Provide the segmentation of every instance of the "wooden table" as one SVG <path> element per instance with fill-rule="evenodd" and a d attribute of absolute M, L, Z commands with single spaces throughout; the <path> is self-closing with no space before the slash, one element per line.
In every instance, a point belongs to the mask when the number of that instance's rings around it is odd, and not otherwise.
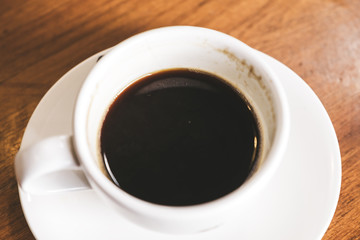
<path fill-rule="evenodd" d="M 181 0 L 165 1 L 161 0 L 107 1 L 103 0 L 93 1 L 66 0 L 60 1 L 33 0 L 29 1 L 17 0 L 1 0 L 0 5 L 0 189 L 0 239 L 33 239 L 22 212 L 18 194 L 13 164 L 15 155 L 20 145 L 23 133 L 29 119 L 37 104 L 45 93 L 61 76 L 78 63 L 95 53 L 112 46 L 132 35 L 149 29 L 171 25 L 192 25 L 212 28 L 229 34 L 243 41 L 253 47 L 272 56 L 287 65 L 306 81 L 322 101 L 332 120 L 340 143 L 343 170 L 341 194 L 335 215 L 323 239 L 360 239 L 360 0 L 235 0 L 207 1 Z"/>

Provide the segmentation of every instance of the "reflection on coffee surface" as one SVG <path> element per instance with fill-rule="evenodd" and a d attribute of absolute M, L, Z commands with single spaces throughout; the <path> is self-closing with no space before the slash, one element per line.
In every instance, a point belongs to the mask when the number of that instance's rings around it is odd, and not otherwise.
<path fill-rule="evenodd" d="M 184 69 L 173 69 L 152 74 L 137 81 L 126 88 L 111 105 L 104 121 L 101 131 L 101 149 L 106 168 L 113 181 L 123 190 L 136 197 L 152 203 L 175 206 L 183 206 L 203 203 L 220 198 L 238 188 L 250 174 L 257 155 L 260 137 L 257 120 L 248 104 L 240 94 L 223 80 L 212 74 Z"/>

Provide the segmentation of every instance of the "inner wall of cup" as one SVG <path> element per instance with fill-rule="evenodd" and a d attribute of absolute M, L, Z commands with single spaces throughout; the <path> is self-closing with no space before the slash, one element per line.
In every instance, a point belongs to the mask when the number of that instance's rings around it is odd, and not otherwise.
<path fill-rule="evenodd" d="M 181 68 L 187 68 L 204 71 L 218 76 L 225 80 L 242 94 L 249 103 L 256 115 L 259 122 L 261 141 L 260 151 L 257 160 L 255 170 L 260 166 L 271 146 L 274 136 L 276 124 L 271 88 L 267 74 L 260 69 L 240 52 L 228 46 L 211 45 L 209 42 L 175 41 L 140 42 L 130 47 L 115 49 L 98 64 L 102 64 L 99 77 L 97 76 L 98 82 L 92 97 L 91 105 L 88 112 L 88 122 L 87 126 L 88 140 L 93 156 L 102 170 L 106 175 L 100 148 L 100 133 L 103 120 L 109 107 L 118 94 L 130 84 L 143 76 L 166 69 Z"/>

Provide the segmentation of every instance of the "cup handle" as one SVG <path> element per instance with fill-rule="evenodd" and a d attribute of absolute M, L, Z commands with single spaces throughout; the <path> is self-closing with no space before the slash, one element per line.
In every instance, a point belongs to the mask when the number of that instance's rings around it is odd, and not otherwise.
<path fill-rule="evenodd" d="M 61 135 L 47 138 L 28 147 L 18 152 L 15 158 L 15 171 L 18 182 L 21 188 L 28 193 L 37 195 L 41 195 L 59 192 L 83 190 L 91 188 L 89 183 L 78 161 L 73 148 L 72 140 L 72 136 Z"/>

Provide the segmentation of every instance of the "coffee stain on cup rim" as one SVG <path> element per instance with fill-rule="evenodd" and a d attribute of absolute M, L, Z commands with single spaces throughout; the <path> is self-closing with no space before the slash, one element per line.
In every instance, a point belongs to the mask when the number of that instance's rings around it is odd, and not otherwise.
<path fill-rule="evenodd" d="M 248 62 L 244 59 L 240 59 L 227 49 L 214 49 L 217 51 L 225 55 L 231 61 L 236 64 L 237 70 L 242 71 L 246 69 L 248 70 L 248 77 L 257 81 L 261 89 L 263 89 L 266 97 L 267 99 L 271 104 L 270 103 L 271 108 L 272 118 L 275 122 L 276 118 L 275 115 L 275 111 L 273 107 L 273 100 L 270 92 L 266 85 L 262 76 L 258 74 L 256 74 L 255 69 L 253 65 L 246 63 Z M 246 85 L 246 80 L 245 83 Z"/>

